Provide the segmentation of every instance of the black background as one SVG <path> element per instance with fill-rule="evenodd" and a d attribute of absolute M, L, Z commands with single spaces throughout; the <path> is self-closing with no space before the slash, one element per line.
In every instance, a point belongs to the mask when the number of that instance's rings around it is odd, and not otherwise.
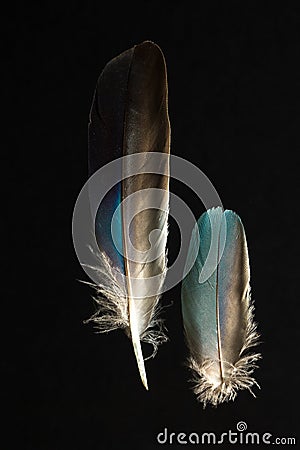
<path fill-rule="evenodd" d="M 122 3 L 84 2 L 67 6 L 53 3 L 17 6 L 3 19 L 8 39 L 2 56 L 10 84 L 4 82 L 3 99 L 9 101 L 3 113 L 7 119 L 3 172 L 5 187 L 3 199 L 7 206 L 3 239 L 9 251 L 5 261 L 5 277 L 2 283 L 2 337 L 1 371 L 4 376 L 1 391 L 3 412 L 11 418 L 8 439 L 1 448 L 15 448 L 43 450 L 110 449 L 132 448 L 149 449 L 160 448 L 155 438 L 166 426 L 170 432 L 234 431 L 239 420 L 246 421 L 249 431 L 269 432 L 276 436 L 297 436 L 297 392 L 299 388 L 298 364 L 299 307 L 297 255 L 299 190 L 298 185 L 299 119 L 299 47 L 300 11 L 287 3 L 241 2 L 201 4 L 149 1 L 132 6 Z M 146 39 L 154 40 L 162 48 L 167 62 L 169 85 L 169 112 L 172 130 L 172 152 L 196 164 L 213 182 L 226 208 L 234 209 L 242 218 L 248 238 L 252 276 L 252 290 L 263 344 L 259 347 L 264 357 L 255 376 L 261 387 L 255 400 L 248 392 L 241 391 L 235 402 L 204 410 L 197 402 L 188 382 L 189 374 L 183 363 L 186 356 L 181 321 L 179 285 L 163 296 L 164 312 L 170 341 L 161 347 L 156 358 L 146 362 L 150 391 L 146 392 L 140 382 L 130 342 L 120 330 L 106 335 L 95 334 L 91 325 L 82 324 L 93 313 L 92 290 L 76 280 L 86 279 L 73 250 L 71 232 L 72 211 L 77 196 L 87 177 L 87 124 L 95 83 L 106 62 L 124 50 Z M 203 212 L 203 206 L 186 188 L 172 180 L 170 188 L 187 202 L 197 217 Z M 174 259 L 178 237 L 178 228 L 171 221 L 169 251 Z"/>

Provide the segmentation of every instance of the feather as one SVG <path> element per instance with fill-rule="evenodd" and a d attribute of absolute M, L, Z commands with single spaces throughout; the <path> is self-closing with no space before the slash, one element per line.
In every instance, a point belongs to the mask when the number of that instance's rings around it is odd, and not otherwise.
<path fill-rule="evenodd" d="M 209 402 L 215 406 L 221 402 L 235 399 L 237 390 L 242 389 L 247 389 L 254 395 L 251 388 L 256 382 L 251 375 L 260 356 L 259 354 L 249 354 L 248 349 L 258 343 L 258 335 L 253 318 L 254 307 L 250 299 L 250 277 L 247 245 L 243 225 L 238 215 L 229 210 L 224 211 L 220 207 L 210 209 L 201 216 L 193 231 L 188 254 L 196 252 L 197 257 L 194 265 L 182 283 L 182 308 L 185 337 L 190 354 L 188 365 L 194 374 L 194 391 L 198 399 L 205 405 Z M 217 239 L 213 240 L 213 233 L 216 233 Z"/>
<path fill-rule="evenodd" d="M 102 333 L 118 328 L 123 328 L 132 341 L 140 375 L 144 385 L 148 390 L 148 386 L 141 346 L 141 341 L 153 344 L 155 354 L 159 344 L 166 340 L 158 314 L 159 292 L 163 284 L 166 272 L 166 250 L 169 195 L 169 162 L 168 157 L 162 175 L 144 173 L 126 178 L 127 162 L 123 162 L 120 180 L 106 195 L 98 209 L 95 222 L 95 234 L 99 250 L 97 270 L 101 276 L 101 282 L 96 286 L 98 310 L 89 320 L 94 321 Z M 116 158 L 138 153 L 160 152 L 169 155 L 170 129 L 167 108 L 167 82 L 165 61 L 162 53 L 158 46 L 151 42 L 147 41 L 126 51 L 109 62 L 104 69 L 98 81 L 91 110 L 89 128 L 89 174 L 91 175 L 102 166 Z M 157 189 L 163 190 L 157 209 L 143 209 L 148 200 L 155 194 Z M 157 258 L 146 258 L 150 243 L 155 245 Z M 157 285 L 152 287 L 150 296 L 147 281 L 151 276 Z M 137 256 L 141 252 L 146 252 L 145 260 L 141 261 Z M 136 196 L 141 190 L 145 190 L 141 196 Z M 111 230 L 112 222 L 113 228 L 114 242 Z M 117 273 L 126 276 L 118 278 Z M 115 212 L 115 222 L 111 221 Z"/>

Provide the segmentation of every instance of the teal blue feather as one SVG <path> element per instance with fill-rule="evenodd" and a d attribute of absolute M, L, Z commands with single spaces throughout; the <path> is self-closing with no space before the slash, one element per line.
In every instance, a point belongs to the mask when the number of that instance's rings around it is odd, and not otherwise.
<path fill-rule="evenodd" d="M 189 365 L 195 372 L 196 382 L 195 391 L 200 401 L 205 404 L 210 402 L 215 405 L 223 401 L 235 398 L 237 389 L 246 388 L 250 390 L 255 381 L 250 375 L 260 354 L 248 355 L 244 351 L 256 344 L 258 336 L 253 318 L 253 307 L 250 300 L 250 275 L 247 245 L 244 229 L 241 221 L 237 214 L 227 209 L 224 213 L 221 208 L 214 208 L 204 213 L 200 218 L 191 238 L 189 254 L 193 254 L 198 247 L 197 257 L 194 265 L 182 283 L 182 310 L 186 340 L 190 351 Z M 214 232 L 218 239 L 212 239 Z"/>

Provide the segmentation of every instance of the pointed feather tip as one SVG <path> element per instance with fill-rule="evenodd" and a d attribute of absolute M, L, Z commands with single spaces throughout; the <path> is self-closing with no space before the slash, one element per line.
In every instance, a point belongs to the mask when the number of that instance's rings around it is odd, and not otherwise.
<path fill-rule="evenodd" d="M 239 223 L 242 227 L 243 229 L 243 224 L 241 218 L 237 213 L 232 210 L 225 210 L 224 212 L 224 216 L 225 216 L 228 223 L 231 219 L 234 222 Z"/>
<path fill-rule="evenodd" d="M 200 245 L 199 249 L 201 248 L 203 241 L 201 242 L 202 237 L 205 236 L 203 240 L 207 240 L 207 236 L 210 236 L 210 247 L 205 264 L 203 266 L 200 271 L 198 280 L 199 284 L 205 283 L 215 271 L 217 267 L 216 256 L 217 247 L 219 240 L 219 235 L 222 224 L 224 220 L 224 213 L 223 208 L 219 206 L 220 207 L 214 207 L 209 209 L 203 213 L 197 223 L 200 235 Z"/>
<path fill-rule="evenodd" d="M 149 390 L 149 388 L 146 374 L 145 369 L 141 368 L 143 367 L 138 366 L 140 377 L 143 385 L 148 392 Z"/>
<path fill-rule="evenodd" d="M 227 209 L 225 210 L 220 206 L 216 207 L 214 207 L 210 208 L 203 213 L 200 217 L 198 221 L 198 223 L 202 222 L 206 217 L 208 217 L 212 220 L 218 217 L 223 214 L 225 216 L 229 218 L 232 218 L 242 223 L 240 216 L 235 212 L 232 210 Z"/>
<path fill-rule="evenodd" d="M 149 389 L 147 379 L 142 379 L 142 382 L 146 390 L 149 391 Z"/>
<path fill-rule="evenodd" d="M 135 355 L 141 380 L 144 386 L 147 391 L 149 390 L 146 373 L 144 360 L 143 357 L 140 340 L 138 339 L 132 341 Z"/>
<path fill-rule="evenodd" d="M 146 50 L 160 51 L 158 52 L 162 54 L 164 54 L 163 53 L 160 47 L 154 42 L 150 40 L 146 40 L 142 42 L 139 44 L 137 44 L 133 47 L 138 48 L 142 48 Z"/>
<path fill-rule="evenodd" d="M 146 40 L 141 43 L 134 46 L 133 49 L 135 54 L 137 55 L 148 64 L 149 64 L 149 59 L 160 63 L 160 64 L 166 74 L 166 64 L 164 54 L 162 50 L 157 44 L 152 41 L 148 40 Z"/>
<path fill-rule="evenodd" d="M 109 61 L 107 65 L 108 65 L 112 62 L 114 62 L 119 59 L 122 55 L 124 55 L 129 52 L 133 52 L 138 51 L 142 53 L 145 52 L 145 54 L 149 54 L 151 51 L 154 55 L 156 52 L 158 56 L 163 58 L 164 61 L 164 55 L 159 45 L 154 42 L 150 40 L 145 40 L 138 44 L 133 45 L 132 47 L 124 51 Z"/>
<path fill-rule="evenodd" d="M 221 241 L 219 243 L 222 249 L 224 249 L 225 243 L 227 240 L 227 227 L 234 227 L 238 226 L 244 231 L 244 227 L 241 219 L 238 214 L 231 210 L 225 209 L 224 211 L 222 207 L 213 207 L 204 212 L 200 217 L 197 223 L 199 231 L 206 233 L 210 230 L 211 236 L 211 246 L 213 243 L 213 237 L 221 233 L 220 236 Z M 202 283 L 206 281 L 207 277 L 203 267 L 200 275 L 199 273 L 199 282 Z"/>

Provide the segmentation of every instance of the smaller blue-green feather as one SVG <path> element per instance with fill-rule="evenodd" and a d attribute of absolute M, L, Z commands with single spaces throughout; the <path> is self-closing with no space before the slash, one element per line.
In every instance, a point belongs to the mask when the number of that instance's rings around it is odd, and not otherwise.
<path fill-rule="evenodd" d="M 215 405 L 223 401 L 235 398 L 237 388 L 250 388 L 255 382 L 251 375 L 255 362 L 260 355 L 244 356 L 244 351 L 255 343 L 257 339 L 256 327 L 253 321 L 253 308 L 250 304 L 250 277 L 247 245 L 244 229 L 239 216 L 232 211 L 214 208 L 204 213 L 200 218 L 192 234 L 188 255 L 194 254 L 198 245 L 198 252 L 195 264 L 182 282 L 182 311 L 186 339 L 190 352 L 189 366 L 195 371 L 197 380 L 195 391 L 200 401 L 205 404 L 209 402 Z"/>

